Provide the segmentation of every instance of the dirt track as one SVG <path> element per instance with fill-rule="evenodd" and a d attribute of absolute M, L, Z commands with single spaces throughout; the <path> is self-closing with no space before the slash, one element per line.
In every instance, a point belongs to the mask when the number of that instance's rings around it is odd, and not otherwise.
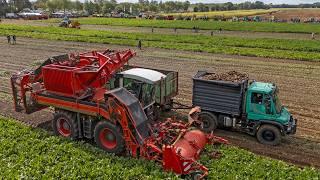
<path fill-rule="evenodd" d="M 162 69 L 176 70 L 179 71 L 179 81 L 180 95 L 175 99 L 182 103 L 190 103 L 192 83 L 191 78 L 197 70 L 206 69 L 210 71 L 215 71 L 222 72 L 234 70 L 248 73 L 251 79 L 262 81 L 274 82 L 279 85 L 283 104 L 287 105 L 295 117 L 299 119 L 299 125 L 297 135 L 293 137 L 287 137 L 279 147 L 271 147 L 258 144 L 254 138 L 246 135 L 233 132 L 219 131 L 218 134 L 224 136 L 236 145 L 256 153 L 269 156 L 302 165 L 312 165 L 320 167 L 320 95 L 320 63 L 273 59 L 257 58 L 234 56 L 219 55 L 204 53 L 198 53 L 157 49 L 145 49 L 147 50 L 137 51 L 138 56 L 131 61 L 131 64 Z M 18 44 L 14 46 L 6 44 L 6 38 L 0 37 L 0 90 L 6 93 L 10 93 L 9 79 L 10 73 L 22 69 L 38 60 L 44 60 L 52 55 L 56 55 L 72 51 L 80 51 L 107 48 L 118 49 L 129 48 L 124 46 L 114 46 L 99 44 L 95 44 L 72 42 L 37 40 L 33 39 L 21 38 L 18 39 Z M 0 100 L 0 108 L 2 114 L 8 115 L 34 126 L 47 127 L 47 122 L 51 119 L 46 111 L 30 116 L 26 116 L 22 114 L 13 113 L 11 108 L 5 100 Z"/>

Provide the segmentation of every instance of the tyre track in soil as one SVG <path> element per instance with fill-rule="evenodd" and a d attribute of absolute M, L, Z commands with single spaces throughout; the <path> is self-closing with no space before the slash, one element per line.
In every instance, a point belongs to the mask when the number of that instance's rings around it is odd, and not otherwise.
<path fill-rule="evenodd" d="M 280 146 L 275 147 L 265 146 L 256 142 L 255 138 L 249 136 L 244 134 L 219 130 L 217 134 L 227 138 L 235 145 L 253 152 L 259 154 L 279 159 L 301 165 L 309 165 L 320 167 L 320 136 L 319 131 L 320 123 L 320 119 L 318 115 L 310 115 L 311 112 L 320 112 L 320 97 L 315 95 L 319 93 L 318 87 L 320 87 L 319 76 L 320 63 L 286 60 L 223 55 L 168 50 L 152 48 L 136 52 L 139 54 L 129 64 L 147 67 L 179 71 L 179 82 L 180 94 L 176 99 L 184 103 L 190 103 L 191 99 L 192 77 L 198 69 L 205 69 L 219 72 L 233 70 L 249 73 L 252 78 L 264 81 L 275 82 L 280 86 L 283 102 L 293 109 L 293 114 L 298 116 L 300 120 L 297 135 L 285 138 Z M 0 55 L 4 54 L 0 60 L 2 70 L 20 70 L 25 65 L 31 64 L 38 60 L 44 60 L 51 56 L 71 52 L 105 48 L 120 49 L 131 48 L 133 47 L 88 43 L 38 40 L 25 38 L 18 38 L 18 44 L 15 46 L 10 46 L 5 43 L 5 38 L 0 37 Z M 29 115 L 22 114 L 13 112 L 12 107 L 7 104 L 4 100 L 0 100 L 0 104 L 1 114 L 12 117 L 34 127 L 42 127 L 50 130 L 48 121 L 51 119 L 48 111 L 44 111 Z M 5 91 L 10 90 L 9 77 L 0 75 L 0 88 Z M 307 78 L 310 75 L 311 79 Z"/>

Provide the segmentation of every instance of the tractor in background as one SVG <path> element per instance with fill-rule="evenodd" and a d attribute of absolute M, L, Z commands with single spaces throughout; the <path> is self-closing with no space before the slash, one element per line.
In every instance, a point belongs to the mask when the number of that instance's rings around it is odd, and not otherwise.
<path fill-rule="evenodd" d="M 59 22 L 59 27 L 72 28 L 80 29 L 80 23 L 78 21 L 74 21 L 70 20 L 66 15 L 60 23 Z"/>

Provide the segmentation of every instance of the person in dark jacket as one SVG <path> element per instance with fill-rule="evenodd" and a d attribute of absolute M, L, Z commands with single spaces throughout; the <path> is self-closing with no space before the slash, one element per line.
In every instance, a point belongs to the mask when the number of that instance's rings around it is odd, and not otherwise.
<path fill-rule="evenodd" d="M 138 47 L 141 51 L 142 47 L 142 43 L 140 39 L 138 42 Z"/>
<path fill-rule="evenodd" d="M 12 36 L 13 42 L 13 44 L 16 44 L 16 35 L 14 35 Z"/>
<path fill-rule="evenodd" d="M 9 35 L 7 35 L 7 40 L 9 45 L 11 42 L 11 36 Z"/>

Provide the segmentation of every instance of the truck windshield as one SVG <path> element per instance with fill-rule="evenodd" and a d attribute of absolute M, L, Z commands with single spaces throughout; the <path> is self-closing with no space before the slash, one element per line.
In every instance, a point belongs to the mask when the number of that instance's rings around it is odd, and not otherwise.
<path fill-rule="evenodd" d="M 274 94 L 274 97 L 273 97 L 276 109 L 276 110 L 278 114 L 281 113 L 282 105 L 280 100 L 278 96 L 278 89 L 277 89 Z"/>

